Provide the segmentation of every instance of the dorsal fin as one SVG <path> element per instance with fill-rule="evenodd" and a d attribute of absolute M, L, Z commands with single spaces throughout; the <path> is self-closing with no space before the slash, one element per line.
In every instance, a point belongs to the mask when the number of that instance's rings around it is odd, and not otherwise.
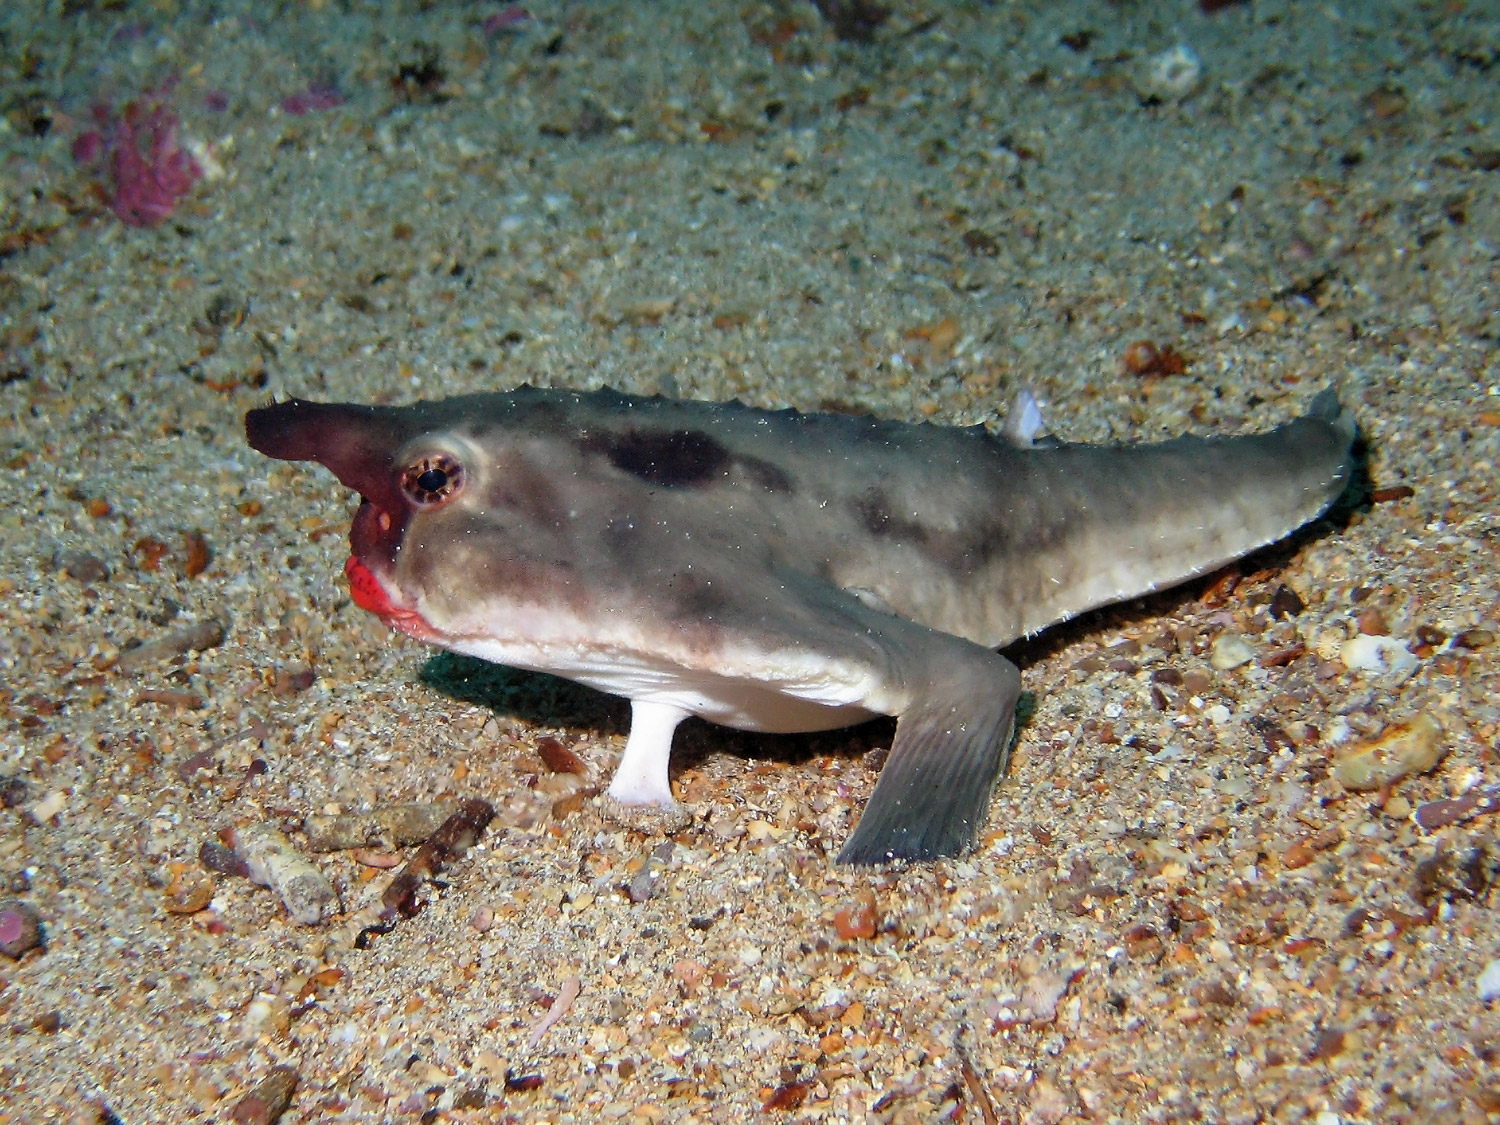
<path fill-rule="evenodd" d="M 1029 449 L 1036 445 L 1036 439 L 1045 426 L 1038 400 L 1029 388 L 1023 388 L 1016 393 L 1001 431 L 1001 436 L 1016 448 Z"/>

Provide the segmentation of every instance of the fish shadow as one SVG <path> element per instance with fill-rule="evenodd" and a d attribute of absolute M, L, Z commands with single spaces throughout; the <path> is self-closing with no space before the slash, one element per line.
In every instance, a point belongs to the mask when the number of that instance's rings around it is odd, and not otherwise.
<path fill-rule="evenodd" d="M 419 683 L 447 697 L 543 728 L 565 728 L 607 736 L 628 734 L 631 708 L 626 700 L 553 675 L 517 669 L 450 652 L 439 652 L 426 660 L 418 673 Z M 683 723 L 674 742 L 671 770 L 674 775 L 698 765 L 713 754 L 724 754 L 746 761 L 769 761 L 795 766 L 818 757 L 855 757 L 889 747 L 894 731 L 894 719 L 878 718 L 853 727 L 801 734 L 771 734 L 730 729 L 693 718 Z"/>
<path fill-rule="evenodd" d="M 630 709 L 628 701 L 555 676 L 498 665 L 480 659 L 446 651 L 435 654 L 425 661 L 418 674 L 419 683 L 452 699 L 489 710 L 497 715 L 519 719 L 536 726 L 592 729 L 606 735 L 627 733 L 630 725 Z"/>

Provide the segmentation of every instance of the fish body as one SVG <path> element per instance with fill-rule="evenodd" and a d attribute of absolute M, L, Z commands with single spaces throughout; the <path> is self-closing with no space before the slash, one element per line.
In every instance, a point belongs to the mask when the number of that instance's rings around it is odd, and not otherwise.
<path fill-rule="evenodd" d="M 1023 399 L 1005 433 L 677 400 L 528 388 L 395 407 L 284 401 L 248 413 L 248 442 L 272 458 L 319 461 L 360 495 L 346 568 L 356 602 L 420 640 L 501 664 L 564 676 L 632 700 L 632 727 L 609 793 L 624 804 L 671 805 L 667 763 L 674 729 L 689 714 L 745 730 L 782 732 L 832 729 L 883 714 L 898 718 L 894 744 L 871 799 L 839 860 L 863 864 L 959 854 L 972 846 L 1011 742 L 1020 673 L 994 649 L 1087 609 L 1169 586 L 1280 538 L 1324 511 L 1348 482 L 1355 425 L 1327 391 L 1304 417 L 1262 434 L 1111 446 L 1035 442 L 1035 404 Z"/>

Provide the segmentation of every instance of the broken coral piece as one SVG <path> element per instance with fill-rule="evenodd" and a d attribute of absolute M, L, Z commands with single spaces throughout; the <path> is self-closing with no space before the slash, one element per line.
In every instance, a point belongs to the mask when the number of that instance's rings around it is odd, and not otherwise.
<path fill-rule="evenodd" d="M 316 925 L 324 921 L 337 907 L 337 896 L 332 885 L 319 869 L 307 860 L 275 825 L 262 822 L 235 829 L 234 851 L 246 864 L 250 878 L 255 882 L 268 887 L 278 894 L 294 920 L 306 925 Z"/>

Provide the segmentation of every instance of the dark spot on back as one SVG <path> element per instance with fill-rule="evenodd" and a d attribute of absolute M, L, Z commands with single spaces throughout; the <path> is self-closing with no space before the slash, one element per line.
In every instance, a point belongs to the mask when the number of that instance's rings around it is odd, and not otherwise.
<path fill-rule="evenodd" d="M 686 573 L 677 573 L 668 583 L 676 596 L 676 610 L 679 617 L 690 620 L 711 619 L 722 612 L 729 603 L 726 593 L 709 582 Z"/>
<path fill-rule="evenodd" d="M 763 459 L 751 457 L 741 457 L 737 461 L 764 491 L 771 493 L 794 493 L 796 489 L 790 477 L 778 467 Z"/>
<path fill-rule="evenodd" d="M 870 489 L 851 503 L 865 529 L 874 535 L 917 544 L 925 544 L 929 538 L 929 529 L 915 520 L 901 517 L 892 512 L 889 498 L 882 489 Z"/>
<path fill-rule="evenodd" d="M 692 430 L 664 431 L 635 430 L 628 433 L 590 436 L 582 444 L 586 451 L 602 451 L 615 467 L 651 484 L 667 487 L 687 487 L 707 485 L 725 476 L 731 459 L 727 449 L 707 434 Z"/>

